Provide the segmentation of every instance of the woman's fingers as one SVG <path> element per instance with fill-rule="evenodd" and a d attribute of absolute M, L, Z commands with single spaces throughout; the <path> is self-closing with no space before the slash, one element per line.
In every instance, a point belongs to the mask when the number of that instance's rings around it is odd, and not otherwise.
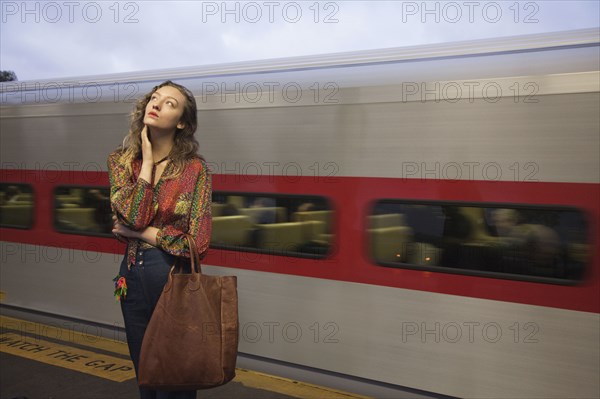
<path fill-rule="evenodd" d="M 144 126 L 141 132 L 141 142 L 142 156 L 144 161 L 153 161 L 152 150 L 152 145 L 149 138 L 149 133 L 147 125 L 144 125 Z"/>
<path fill-rule="evenodd" d="M 113 234 L 119 235 L 125 237 L 134 237 L 136 233 L 133 231 L 125 227 L 122 223 L 118 222 L 117 222 L 112 230 Z"/>
<path fill-rule="evenodd" d="M 142 143 L 144 144 L 148 142 L 149 142 L 148 133 L 148 128 L 145 124 L 141 132 Z"/>

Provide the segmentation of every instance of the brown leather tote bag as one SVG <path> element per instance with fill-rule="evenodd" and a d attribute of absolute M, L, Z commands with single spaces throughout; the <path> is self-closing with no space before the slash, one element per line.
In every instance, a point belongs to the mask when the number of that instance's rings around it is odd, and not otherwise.
<path fill-rule="evenodd" d="M 237 280 L 235 276 L 211 276 L 202 274 L 198 255 L 193 239 L 187 235 L 190 250 L 191 274 L 181 273 L 181 268 L 173 266 L 145 333 L 142 344 L 138 374 L 139 385 L 144 388 L 167 391 L 207 389 L 225 384 L 235 377 L 239 330 L 237 288 Z"/>

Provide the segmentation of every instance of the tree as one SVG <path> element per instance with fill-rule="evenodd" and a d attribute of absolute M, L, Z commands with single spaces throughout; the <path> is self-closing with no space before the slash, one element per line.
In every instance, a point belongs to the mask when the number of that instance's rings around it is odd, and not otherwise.
<path fill-rule="evenodd" d="M 18 80 L 16 75 L 14 71 L 0 71 L 0 82 L 16 81 Z"/>

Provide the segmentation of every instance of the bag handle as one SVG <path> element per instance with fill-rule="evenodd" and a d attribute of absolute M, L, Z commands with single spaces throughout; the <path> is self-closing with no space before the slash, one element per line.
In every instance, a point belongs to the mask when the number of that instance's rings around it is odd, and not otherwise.
<path fill-rule="evenodd" d="M 202 273 L 200 260 L 197 249 L 194 239 L 190 234 L 186 234 L 185 238 L 187 241 L 190 254 L 191 268 L 191 273 L 192 275 L 190 281 L 194 283 L 200 280 L 200 276 Z M 171 288 L 172 282 L 172 277 L 175 273 L 175 269 L 178 265 L 180 261 L 179 257 L 175 262 L 171 268 L 168 276 L 168 280 L 165 285 L 163 291 L 166 292 Z M 178 267 L 178 271 L 181 271 L 181 267 Z M 196 287 L 194 290 L 199 288 Z"/>
<path fill-rule="evenodd" d="M 196 273 L 196 265 L 197 267 L 197 274 L 202 274 L 200 258 L 198 252 L 195 242 L 194 238 L 190 234 L 186 234 L 185 236 L 188 242 L 188 246 L 190 254 L 191 266 L 192 274 Z"/>

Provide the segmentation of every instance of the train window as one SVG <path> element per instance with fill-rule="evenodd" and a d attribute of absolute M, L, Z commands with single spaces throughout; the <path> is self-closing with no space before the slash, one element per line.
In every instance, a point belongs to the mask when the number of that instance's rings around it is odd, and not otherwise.
<path fill-rule="evenodd" d="M 269 253 L 280 255 L 317 258 L 326 256 L 331 246 L 333 235 L 333 212 L 326 199 L 321 197 L 292 195 L 258 194 L 246 194 L 214 192 L 212 199 L 212 226 L 211 247 L 216 248 Z"/>
<path fill-rule="evenodd" d="M 5 227 L 30 229 L 33 225 L 34 205 L 34 195 L 32 186 L 26 184 L 8 183 L 0 183 L 0 226 Z"/>
<path fill-rule="evenodd" d="M 383 200 L 376 203 L 368 220 L 369 256 L 381 265 L 480 275 L 493 275 L 498 277 L 553 282 L 577 281 L 582 278 L 589 254 L 586 218 L 581 211 L 570 208 L 521 206 L 511 205 L 420 203 L 390 200 Z"/>
<path fill-rule="evenodd" d="M 110 203 L 108 187 L 80 187 L 71 186 L 67 187 L 56 187 L 54 194 L 54 225 L 56 230 L 65 233 L 91 235 L 112 236 L 112 213 Z"/>

